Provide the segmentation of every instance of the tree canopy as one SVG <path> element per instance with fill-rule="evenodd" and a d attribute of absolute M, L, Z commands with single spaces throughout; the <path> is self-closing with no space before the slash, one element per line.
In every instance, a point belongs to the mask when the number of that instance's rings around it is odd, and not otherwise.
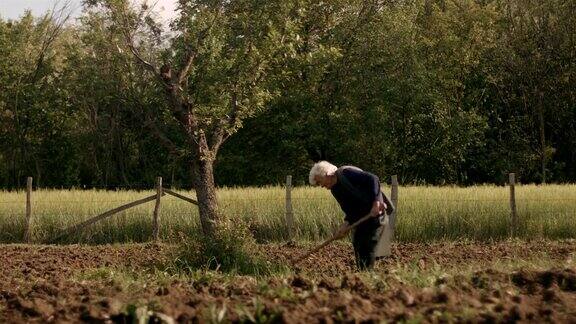
<path fill-rule="evenodd" d="M 401 1 L 363 0 L 321 2 L 308 0 L 271 1 L 249 0 L 227 1 L 180 1 L 180 12 L 168 30 L 156 21 L 153 7 L 131 7 L 123 0 L 86 1 L 83 15 L 75 21 L 67 21 L 65 13 L 53 12 L 37 18 L 28 13 L 16 20 L 0 19 L 0 185 L 5 188 L 21 187 L 29 175 L 41 187 L 151 187 L 158 174 L 169 184 L 185 187 L 198 186 L 191 179 L 192 159 L 213 161 L 215 185 L 237 186 L 275 184 L 292 174 L 296 183 L 304 184 L 312 162 L 324 158 L 338 165 L 351 163 L 384 177 L 397 173 L 402 183 L 452 184 L 503 183 L 508 172 L 517 172 L 522 182 L 575 182 L 576 171 L 576 0 L 527 1 L 511 0 L 423 0 Z M 208 146 L 204 154 L 198 148 L 203 136 Z M 195 125 L 187 129 L 186 122 L 192 112 Z"/>

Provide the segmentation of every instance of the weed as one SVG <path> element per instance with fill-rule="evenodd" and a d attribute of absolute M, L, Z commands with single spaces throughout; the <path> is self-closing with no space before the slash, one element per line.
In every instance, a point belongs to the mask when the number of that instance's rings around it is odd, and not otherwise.
<path fill-rule="evenodd" d="M 237 312 L 240 318 L 240 323 L 250 323 L 261 324 L 276 323 L 281 322 L 282 314 L 279 310 L 267 308 L 258 298 L 253 298 L 254 312 L 249 311 L 246 307 L 241 306 L 237 308 Z"/>

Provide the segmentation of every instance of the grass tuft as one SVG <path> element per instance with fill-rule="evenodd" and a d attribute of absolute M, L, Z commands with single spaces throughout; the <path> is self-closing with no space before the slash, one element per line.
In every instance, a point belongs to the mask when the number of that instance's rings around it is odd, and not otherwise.
<path fill-rule="evenodd" d="M 245 223 L 241 221 L 236 221 L 224 220 L 219 223 L 213 236 L 201 235 L 199 237 L 193 238 L 182 236 L 182 240 L 176 249 L 176 255 L 175 255 L 172 268 L 191 273 L 201 270 L 214 270 L 233 274 L 262 276 L 283 271 L 284 267 L 265 259 L 265 257 L 259 253 L 259 248 L 254 238 Z"/>

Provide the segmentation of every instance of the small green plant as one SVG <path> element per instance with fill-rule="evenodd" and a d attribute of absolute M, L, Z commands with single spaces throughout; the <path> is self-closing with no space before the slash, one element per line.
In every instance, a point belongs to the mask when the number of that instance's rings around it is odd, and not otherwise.
<path fill-rule="evenodd" d="M 299 298 L 295 294 L 291 287 L 283 285 L 276 287 L 277 286 L 272 286 L 265 282 L 260 282 L 258 289 L 258 294 L 270 298 L 277 298 L 283 301 L 288 301 L 295 302 Z"/>
<path fill-rule="evenodd" d="M 279 310 L 267 308 L 258 298 L 253 298 L 254 311 L 252 312 L 245 307 L 240 307 L 236 310 L 240 318 L 240 323 L 250 323 L 261 324 L 276 323 L 281 321 L 282 314 Z"/>
<path fill-rule="evenodd" d="M 176 269 L 191 273 L 199 269 L 210 270 L 249 275 L 266 275 L 282 270 L 281 266 L 264 259 L 261 254 L 254 238 L 245 223 L 237 220 L 233 223 L 229 220 L 224 220 L 217 225 L 215 232 L 212 236 L 203 235 L 195 238 L 183 237 L 181 242 L 176 249 L 176 255 L 173 262 Z"/>

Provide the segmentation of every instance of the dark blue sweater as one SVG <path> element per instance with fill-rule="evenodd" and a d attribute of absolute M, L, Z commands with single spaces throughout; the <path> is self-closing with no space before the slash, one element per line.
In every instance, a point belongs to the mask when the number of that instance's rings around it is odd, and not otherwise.
<path fill-rule="evenodd" d="M 351 168 L 346 168 L 342 170 L 342 174 L 361 194 L 365 198 L 361 200 L 347 190 L 346 186 L 338 181 L 331 189 L 332 194 L 338 202 L 345 215 L 345 221 L 351 224 L 358 220 L 369 213 L 375 200 L 383 201 L 383 200 L 380 194 L 380 187 L 379 178 L 371 173 Z"/>

